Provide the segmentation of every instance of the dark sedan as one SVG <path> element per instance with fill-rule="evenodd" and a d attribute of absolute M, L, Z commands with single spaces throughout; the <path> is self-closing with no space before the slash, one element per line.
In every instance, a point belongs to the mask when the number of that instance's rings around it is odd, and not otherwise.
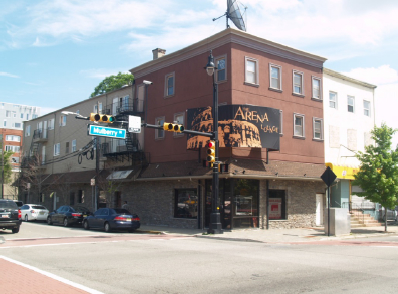
<path fill-rule="evenodd" d="M 78 224 L 82 224 L 84 218 L 91 214 L 91 213 L 87 208 L 80 206 L 74 207 L 65 205 L 50 213 L 47 218 L 47 222 L 49 225 L 56 224 L 61 224 L 65 226 L 66 227 Z"/>
<path fill-rule="evenodd" d="M 130 232 L 133 232 L 140 227 L 140 218 L 135 214 L 130 213 L 127 209 L 109 208 L 102 208 L 97 210 L 94 214 L 86 217 L 83 222 L 83 227 L 87 230 L 93 228 L 103 229 L 107 232 L 110 232 L 112 230 L 126 230 Z"/>

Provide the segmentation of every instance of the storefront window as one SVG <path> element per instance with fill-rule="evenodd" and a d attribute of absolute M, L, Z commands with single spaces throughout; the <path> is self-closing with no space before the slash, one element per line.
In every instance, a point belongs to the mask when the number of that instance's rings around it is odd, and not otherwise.
<path fill-rule="evenodd" d="M 285 219 L 285 191 L 283 190 L 269 190 L 269 219 L 272 220 Z"/>
<path fill-rule="evenodd" d="M 175 192 L 175 202 L 174 217 L 177 218 L 197 218 L 198 210 L 198 202 L 197 189 L 176 189 Z"/>

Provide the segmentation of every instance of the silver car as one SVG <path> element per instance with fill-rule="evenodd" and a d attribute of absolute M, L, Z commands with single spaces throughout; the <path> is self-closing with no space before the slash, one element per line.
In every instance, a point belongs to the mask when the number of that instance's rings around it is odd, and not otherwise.
<path fill-rule="evenodd" d="M 46 221 L 48 216 L 49 210 L 45 207 L 41 205 L 31 204 L 25 204 L 20 208 L 21 212 L 22 219 L 26 221 L 37 220 Z"/>

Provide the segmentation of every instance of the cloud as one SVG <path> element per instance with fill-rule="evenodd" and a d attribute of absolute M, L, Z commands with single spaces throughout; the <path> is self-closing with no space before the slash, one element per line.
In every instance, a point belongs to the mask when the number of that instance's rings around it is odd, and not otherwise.
<path fill-rule="evenodd" d="M 382 65 L 376 68 L 373 67 L 369 68 L 356 68 L 352 69 L 348 72 L 342 72 L 342 74 L 346 75 L 359 80 L 367 82 L 371 84 L 378 85 L 386 85 L 391 84 L 398 83 L 398 71 L 390 67 L 390 65 Z"/>
<path fill-rule="evenodd" d="M 0 76 L 2 76 L 14 78 L 21 78 L 18 76 L 14 75 L 7 72 L 0 72 Z"/>

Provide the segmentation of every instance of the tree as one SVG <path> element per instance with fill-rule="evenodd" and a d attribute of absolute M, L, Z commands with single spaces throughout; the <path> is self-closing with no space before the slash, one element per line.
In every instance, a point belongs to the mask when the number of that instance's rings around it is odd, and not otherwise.
<path fill-rule="evenodd" d="M 372 131 L 372 138 L 375 142 L 375 146 L 371 145 L 365 147 L 365 153 L 359 152 L 355 155 L 361 163 L 360 169 L 358 173 L 354 175 L 355 179 L 353 184 L 360 186 L 363 191 L 356 193 L 357 195 L 373 202 L 381 204 L 384 208 L 386 214 L 388 209 L 394 210 L 398 204 L 397 200 L 398 188 L 398 148 L 391 150 L 391 140 L 393 135 L 397 130 L 389 127 L 383 123 L 381 127 L 375 127 Z M 385 231 L 387 231 L 387 217 L 385 217 Z"/>
<path fill-rule="evenodd" d="M 2 182 L 6 184 L 11 182 L 12 171 L 11 158 L 14 153 L 14 151 L 10 151 L 12 150 L 8 151 L 5 151 L 3 155 L 4 161 L 4 182 Z"/>
<path fill-rule="evenodd" d="M 134 76 L 130 74 L 123 74 L 120 72 L 115 77 L 114 75 L 107 77 L 96 87 L 94 91 L 91 95 L 90 97 L 94 97 L 120 88 L 125 85 L 131 85 L 134 79 Z"/>

